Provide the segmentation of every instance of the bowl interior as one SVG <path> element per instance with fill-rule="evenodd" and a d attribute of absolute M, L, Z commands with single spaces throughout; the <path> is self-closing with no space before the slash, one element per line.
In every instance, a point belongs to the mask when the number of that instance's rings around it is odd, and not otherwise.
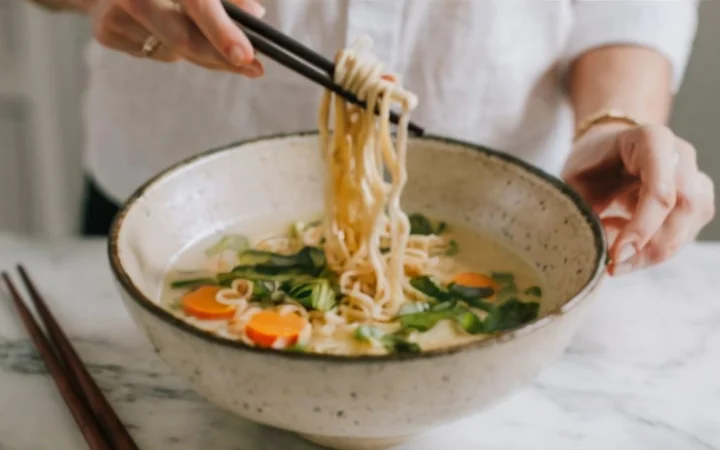
<path fill-rule="evenodd" d="M 165 271 L 177 254 L 199 239 L 247 219 L 274 214 L 284 218 L 305 217 L 310 213 L 321 212 L 323 203 L 324 173 L 315 133 L 254 140 L 198 156 L 173 167 L 149 182 L 132 197 L 116 220 L 111 236 L 111 261 L 124 286 L 145 297 L 135 301 L 157 303 Z M 508 156 L 466 144 L 439 138 L 419 138 L 410 140 L 408 154 L 408 183 L 401 203 L 407 212 L 420 212 L 490 234 L 527 258 L 545 276 L 548 295 L 544 300 L 543 311 L 560 310 L 601 274 L 605 253 L 604 237 L 598 222 L 576 195 L 559 182 Z"/>

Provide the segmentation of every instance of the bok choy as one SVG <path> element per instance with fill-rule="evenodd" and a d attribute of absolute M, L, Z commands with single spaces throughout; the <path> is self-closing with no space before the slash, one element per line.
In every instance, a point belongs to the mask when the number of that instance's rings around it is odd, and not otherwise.
<path fill-rule="evenodd" d="M 336 304 L 336 293 L 327 279 L 316 279 L 297 283 L 287 282 L 288 286 L 284 288 L 287 295 L 308 309 L 313 309 L 321 311 L 327 311 L 333 308 Z"/>
<path fill-rule="evenodd" d="M 360 325 L 355 331 L 354 336 L 356 340 L 363 342 L 370 342 L 377 339 L 390 353 L 414 353 L 422 351 L 416 343 L 410 342 L 402 331 L 393 333 L 385 333 L 376 327 L 368 325 Z"/>
<path fill-rule="evenodd" d="M 285 274 L 289 273 L 304 274 L 315 276 L 319 275 L 326 267 L 327 262 L 323 251 L 319 248 L 306 246 L 295 254 L 287 255 L 259 250 L 247 250 L 238 254 L 238 264 L 233 271 L 251 268 L 259 273 L 266 274 Z"/>
<path fill-rule="evenodd" d="M 247 250 L 250 246 L 250 242 L 248 238 L 242 235 L 234 234 L 229 234 L 224 236 L 217 242 L 206 250 L 205 254 L 209 257 L 215 256 L 226 250 L 230 250 L 237 253 Z"/>
<path fill-rule="evenodd" d="M 447 228 L 447 224 L 443 222 L 434 223 L 424 215 L 417 213 L 409 214 L 408 218 L 410 222 L 411 230 L 411 235 L 438 235 L 443 233 Z"/>

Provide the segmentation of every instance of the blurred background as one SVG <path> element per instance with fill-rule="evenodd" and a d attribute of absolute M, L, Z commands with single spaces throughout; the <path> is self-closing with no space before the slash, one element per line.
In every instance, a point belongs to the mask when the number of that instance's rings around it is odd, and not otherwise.
<path fill-rule="evenodd" d="M 85 81 L 83 51 L 90 34 L 86 19 L 70 14 L 49 14 L 21 0 L 0 0 L 0 230 L 55 236 L 77 235 L 82 193 L 82 93 Z M 676 100 L 672 122 L 674 131 L 698 147 L 700 166 L 720 184 L 720 153 L 717 141 L 720 131 L 716 118 L 720 105 L 720 52 L 716 47 L 720 39 L 720 0 L 701 1 L 700 27 L 694 51 L 682 89 Z M 703 239 L 720 240 L 720 219 L 716 219 L 702 234 Z"/>

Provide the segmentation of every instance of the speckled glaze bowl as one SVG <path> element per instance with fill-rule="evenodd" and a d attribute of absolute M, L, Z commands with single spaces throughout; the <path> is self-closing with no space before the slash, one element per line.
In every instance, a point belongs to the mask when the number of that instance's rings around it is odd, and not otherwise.
<path fill-rule="evenodd" d="M 586 205 L 565 184 L 510 156 L 466 143 L 432 137 L 410 140 L 408 162 L 409 180 L 403 198 L 403 208 L 490 232 L 527 257 L 546 275 L 545 314 L 533 322 L 493 339 L 444 350 L 412 355 L 342 357 L 295 353 L 283 354 L 219 338 L 178 320 L 159 306 L 159 293 L 165 270 L 172 259 L 190 244 L 245 217 L 291 211 L 322 211 L 323 173 L 316 133 L 307 133 L 259 139 L 214 150 L 173 166 L 150 181 L 132 196 L 114 222 L 109 242 L 110 262 L 127 309 L 167 364 L 208 400 L 252 421 L 296 432 L 316 442 L 339 449 L 384 449 L 413 435 L 482 410 L 532 380 L 542 367 L 561 355 L 581 321 L 584 312 L 604 273 L 605 243 L 601 227 Z"/>

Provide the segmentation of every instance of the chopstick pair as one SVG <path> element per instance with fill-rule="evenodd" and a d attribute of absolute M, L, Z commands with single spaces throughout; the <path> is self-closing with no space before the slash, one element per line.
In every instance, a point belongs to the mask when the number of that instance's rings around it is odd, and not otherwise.
<path fill-rule="evenodd" d="M 225 10 L 230 17 L 241 25 L 250 42 L 256 50 L 284 66 L 338 94 L 347 100 L 366 109 L 366 102 L 360 100 L 354 95 L 332 81 L 332 77 L 335 70 L 335 64 L 318 53 L 286 35 L 231 3 L 223 0 L 222 3 Z M 408 130 L 419 136 L 424 135 L 424 129 L 410 121 Z M 397 125 L 399 121 L 399 115 L 391 110 L 390 117 L 391 122 Z M 379 114 L 379 108 L 376 108 L 375 114 Z"/>
<path fill-rule="evenodd" d="M 135 443 L 90 375 L 66 336 L 55 319 L 24 268 L 18 264 L 17 269 L 35 307 L 45 326 L 48 336 L 44 334 L 6 271 L 2 276 L 25 326 L 81 431 L 88 445 L 91 450 L 138 450 Z"/>

